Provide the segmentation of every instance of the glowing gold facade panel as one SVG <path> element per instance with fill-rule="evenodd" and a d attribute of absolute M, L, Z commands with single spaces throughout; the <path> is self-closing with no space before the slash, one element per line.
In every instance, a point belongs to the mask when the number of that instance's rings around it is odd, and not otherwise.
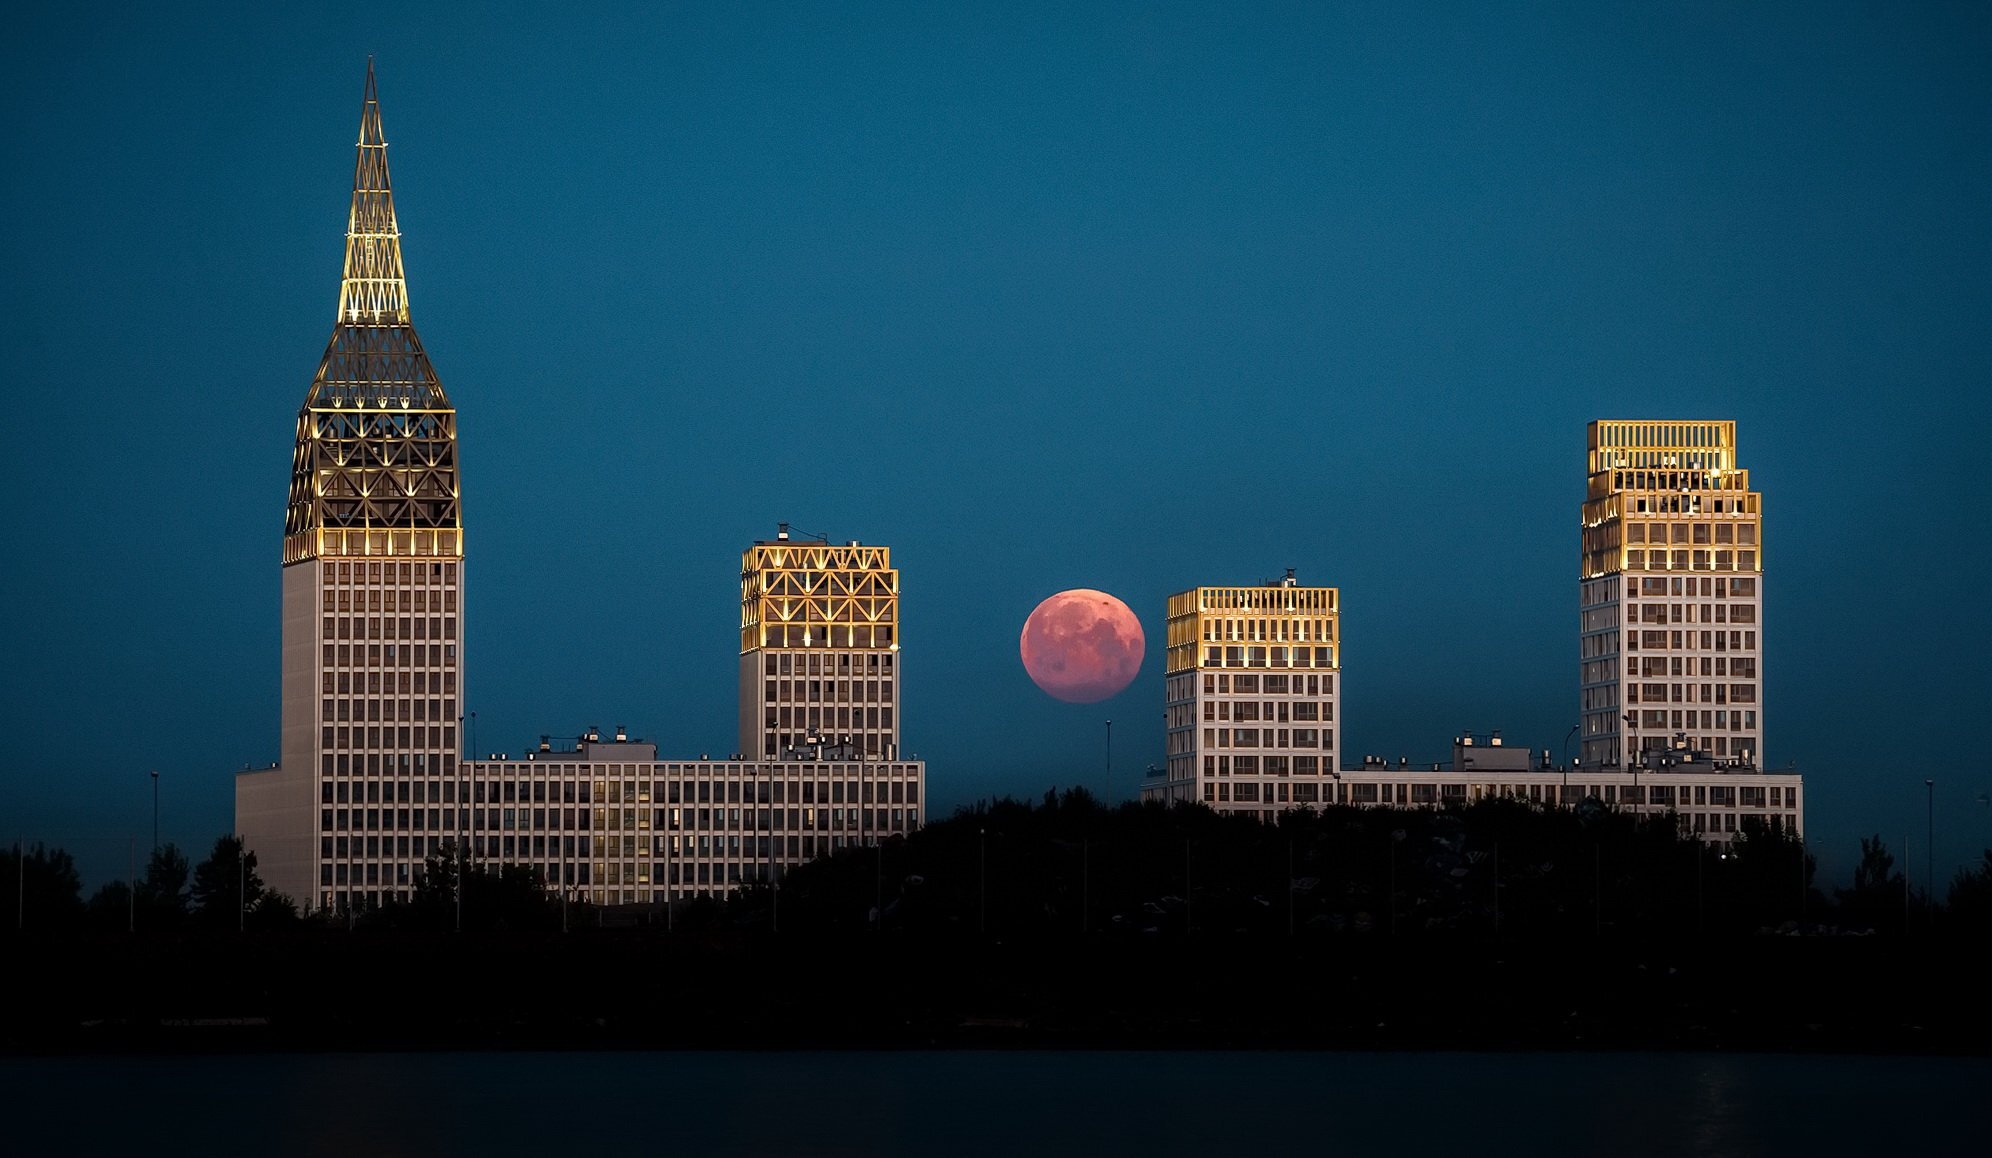
<path fill-rule="evenodd" d="M 1588 486 L 1580 523 L 1580 720 L 1584 763 L 1621 767 L 1679 749 L 1763 767 L 1762 602 L 1763 549 L 1762 498 L 1737 460 L 1734 421 L 1599 420 L 1588 426 Z"/>
<path fill-rule="evenodd" d="M 1166 764 L 1161 781 L 1143 785 L 1145 799 L 1200 800 L 1220 810 L 1272 813 L 1283 807 L 1324 802 L 1320 782 L 1335 773 L 1341 743 L 1339 589 L 1299 586 L 1290 571 L 1285 579 L 1260 586 L 1203 586 L 1172 595 L 1167 602 L 1165 673 Z"/>
<path fill-rule="evenodd" d="M 448 837 L 438 806 L 454 795 L 461 684 L 463 557 L 455 414 L 412 324 L 372 63 L 368 63 L 340 296 L 334 330 L 299 413 L 283 546 L 282 724 L 278 767 L 237 776 L 237 827 L 259 852 L 271 884 L 307 907 L 366 907 L 408 897 L 423 858 Z"/>
<path fill-rule="evenodd" d="M 896 759 L 899 747 L 899 578 L 886 547 L 852 541 L 841 545 L 788 538 L 786 528 L 776 540 L 756 542 L 742 554 L 741 575 L 740 753 L 748 759 L 777 759 L 802 750 L 833 751 L 848 759 Z"/>

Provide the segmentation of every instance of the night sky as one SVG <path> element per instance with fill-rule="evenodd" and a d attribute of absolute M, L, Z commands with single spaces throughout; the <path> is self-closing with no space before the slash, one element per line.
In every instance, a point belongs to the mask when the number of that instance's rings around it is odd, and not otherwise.
<path fill-rule="evenodd" d="M 1808 774 L 1810 832 L 1830 879 L 1845 876 L 1858 834 L 1879 831 L 1923 872 L 1924 777 L 1937 778 L 1938 880 L 1992 841 L 1987 768 L 1986 430 L 1992 427 L 1992 17 L 1983 5 L 1600 5 L 1379 5 L 814 6 L 792 15 L 707 4 L 425 12 L 369 5 L 16 9 L 5 104 L 0 377 L 9 409 L 0 702 L 12 752 L 0 772 L 0 835 L 67 845 L 95 884 L 149 841 L 149 768 L 162 771 L 164 837 L 202 848 L 232 824 L 231 769 L 276 758 L 280 541 L 295 417 L 333 322 L 366 56 L 375 53 L 416 324 L 460 413 L 469 573 L 466 668 L 481 750 L 623 723 L 677 757 L 734 749 L 739 550 L 776 525 L 890 545 L 902 571 L 906 749 L 929 760 L 932 809 L 1101 777 L 1110 716 L 1117 786 L 1162 757 L 1162 601 L 1172 590 L 1280 575 L 1343 590 L 1347 751 L 1440 760 L 1461 729 L 1557 750 L 1577 714 L 1577 547 L 1588 419 L 1733 417 L 1753 483 L 1766 494 L 1766 750 Z M 1112 591 L 1141 615 L 1151 645 L 1141 679 L 1106 704 L 1069 706 L 1036 691 L 1016 658 L 1019 626 L 1039 599 L 1068 586 Z"/>

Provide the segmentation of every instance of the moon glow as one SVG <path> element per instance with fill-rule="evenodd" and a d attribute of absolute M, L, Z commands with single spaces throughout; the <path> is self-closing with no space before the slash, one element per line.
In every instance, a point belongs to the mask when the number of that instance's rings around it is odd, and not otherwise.
<path fill-rule="evenodd" d="M 1037 605 L 1024 624 L 1020 639 L 1020 657 L 1031 679 L 1050 696 L 1068 703 L 1095 703 L 1119 694 L 1135 679 L 1145 652 L 1145 637 L 1138 620 L 1125 603 L 1111 595 L 1092 589 L 1071 589 L 1051 596 Z"/>

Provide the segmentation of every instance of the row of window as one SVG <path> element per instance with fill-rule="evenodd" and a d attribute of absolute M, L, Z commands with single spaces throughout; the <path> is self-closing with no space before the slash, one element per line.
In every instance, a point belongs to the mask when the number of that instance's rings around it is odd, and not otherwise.
<path fill-rule="evenodd" d="M 809 804 L 880 803 L 919 803 L 921 780 L 898 767 L 894 776 L 876 776 L 861 780 L 671 780 L 667 781 L 579 780 L 556 781 L 477 778 L 463 782 L 463 803 L 616 804 L 635 803 Z M 354 781 L 329 779 L 321 782 L 321 803 L 458 803 L 458 780 Z"/>
<path fill-rule="evenodd" d="M 1733 656 L 1650 656 L 1628 657 L 1626 672 L 1627 677 L 1648 678 L 1671 676 L 1714 675 L 1718 676 L 1733 675 L 1755 677 L 1757 673 L 1756 658 L 1739 655 Z M 1612 672 L 1607 670 L 1601 678 L 1612 679 Z"/>
<path fill-rule="evenodd" d="M 1650 731 L 1712 730 L 1718 727 L 1709 717 L 1721 718 L 1722 710 L 1682 710 L 1640 709 L 1639 728 Z M 1726 726 L 1729 731 L 1755 731 L 1757 727 L 1757 712 L 1753 710 L 1728 711 L 1729 720 Z M 1689 747 L 1696 750 L 1710 750 L 1702 747 L 1691 736 Z"/>
<path fill-rule="evenodd" d="M 768 676 L 811 675 L 848 676 L 859 673 L 889 673 L 894 670 L 893 653 L 872 651 L 855 654 L 849 652 L 834 654 L 815 653 L 803 655 L 769 652 L 764 656 L 764 674 Z"/>
<path fill-rule="evenodd" d="M 322 674 L 322 693 L 326 695 L 381 694 L 384 688 L 387 694 L 424 695 L 433 690 L 440 694 L 455 695 L 457 673 L 453 670 L 431 673 L 425 670 L 395 672 L 367 671 L 354 672 L 325 670 Z"/>
<path fill-rule="evenodd" d="M 431 610 L 429 592 L 426 588 L 402 589 L 363 588 L 353 589 L 327 587 L 322 592 L 322 611 L 327 612 L 373 611 L 426 613 Z M 453 587 L 437 590 L 434 609 L 439 612 L 455 613 L 457 603 L 457 591 Z"/>
<path fill-rule="evenodd" d="M 450 616 L 323 616 L 321 639 L 390 640 L 455 640 L 457 635 L 457 617 Z"/>
<path fill-rule="evenodd" d="M 1313 776 L 1325 771 L 1333 773 L 1332 758 L 1298 755 L 1294 756 L 1276 755 L 1217 755 L 1205 754 L 1203 758 L 1204 776 L 1228 777 L 1234 774 L 1246 776 L 1263 774 L 1272 777 L 1284 777 L 1290 774 L 1298 776 Z M 1187 768 L 1183 768 L 1183 774 L 1187 775 Z"/>
<path fill-rule="evenodd" d="M 456 644 L 438 645 L 385 644 L 355 645 L 324 643 L 322 654 L 323 667 L 353 668 L 368 667 L 454 667 L 457 659 Z"/>
<path fill-rule="evenodd" d="M 413 583 L 456 585 L 459 565 L 455 562 L 401 563 L 376 561 L 369 562 L 329 561 L 323 562 L 324 582 L 340 584 L 396 582 L 405 585 Z"/>
<path fill-rule="evenodd" d="M 1334 733 L 1331 729 L 1295 728 L 1205 728 L 1204 733 L 1204 748 L 1307 748 L 1334 749 Z"/>
<path fill-rule="evenodd" d="M 1628 683 L 1625 687 L 1625 700 L 1627 704 L 1650 703 L 1755 703 L 1754 685 L 1728 685 L 1708 683 L 1698 684 Z M 1755 674 L 1738 671 L 1738 675 Z"/>
<path fill-rule="evenodd" d="M 1755 623 L 1758 617 L 1755 603 L 1715 604 L 1629 602 L 1625 605 L 1627 622 L 1644 624 L 1691 623 Z"/>
<path fill-rule="evenodd" d="M 1463 804 L 1470 798 L 1504 797 L 1551 804 L 1575 804 L 1590 796 L 1609 804 L 1664 808 L 1703 807 L 1754 809 L 1797 809 L 1799 793 L 1797 787 L 1714 785 L 1599 785 L 1517 784 L 1471 785 L 1467 783 L 1283 783 L 1206 780 L 1201 791 L 1205 802 L 1382 804 L 1401 805 Z"/>
<path fill-rule="evenodd" d="M 770 679 L 764 680 L 764 702 L 839 703 L 853 702 L 890 703 L 894 701 L 896 681 L 889 678 L 883 680 L 875 679 Z"/>
<path fill-rule="evenodd" d="M 1335 673 L 1311 673 L 1304 675 L 1233 673 L 1204 673 L 1202 690 L 1207 694 L 1243 694 L 1333 696 L 1335 687 Z"/>
<path fill-rule="evenodd" d="M 769 706 L 764 709 L 763 729 L 806 729 L 812 733 L 827 730 L 859 730 L 890 731 L 894 728 L 892 707 L 809 707 Z"/>
<path fill-rule="evenodd" d="M 1757 552 L 1753 550 L 1699 549 L 1688 550 L 1680 549 L 1670 551 L 1627 549 L 1625 553 L 1625 566 L 1629 571 L 1650 568 L 1656 570 L 1755 570 L 1757 566 Z"/>
<path fill-rule="evenodd" d="M 1756 545 L 1758 528 L 1756 522 L 1695 522 L 1652 523 L 1631 522 L 1624 524 L 1627 543 L 1717 544 L 1730 543 L 1744 545 Z"/>
<path fill-rule="evenodd" d="M 1702 514 L 1707 509 L 1716 514 L 1754 514 L 1758 512 L 1757 495 L 1751 494 L 1733 499 L 1713 499 L 1712 506 L 1706 505 L 1703 494 L 1668 494 L 1629 499 L 1633 514 Z M 1732 475 L 1712 482 L 1704 472 L 1621 472 L 1615 476 L 1617 490 L 1662 490 L 1666 491 L 1711 489 L 1728 490 L 1740 489 L 1741 477 Z"/>
<path fill-rule="evenodd" d="M 539 830 L 543 833 L 672 831 L 832 831 L 870 828 L 907 810 L 857 807 L 751 808 L 590 809 L 586 808 L 354 808 L 321 808 L 321 833 L 423 831 L 442 833 L 461 831 L 459 821 L 467 821 L 472 833 Z M 910 801 L 893 794 L 894 802 L 918 804 L 916 792 Z"/>
<path fill-rule="evenodd" d="M 1314 619 L 1263 618 L 1227 619 L 1204 618 L 1202 622 L 1201 639 L 1205 642 L 1262 642 L 1266 643 L 1313 642 L 1334 643 L 1337 620 L 1332 618 Z"/>
<path fill-rule="evenodd" d="M 346 722 L 410 720 L 418 722 L 456 720 L 457 701 L 453 698 L 429 698 L 390 699 L 326 698 L 322 700 L 321 722 Z"/>
<path fill-rule="evenodd" d="M 1308 722 L 1332 721 L 1334 717 L 1334 704 L 1332 700 L 1268 701 L 1260 700 L 1238 701 L 1220 701 L 1204 700 L 1203 705 L 1203 720 L 1209 720 L 1253 722 L 1260 720 L 1283 723 L 1291 721 Z"/>
<path fill-rule="evenodd" d="M 1335 647 L 1233 646 L 1220 647 L 1212 646 L 1204 648 L 1203 667 L 1237 667 L 1276 668 L 1299 667 L 1335 668 Z"/>
<path fill-rule="evenodd" d="M 1697 633 L 1690 631 L 1670 631 L 1643 629 L 1626 631 L 1627 650 L 1696 648 Z M 1755 651 L 1757 646 L 1756 631 L 1732 631 L 1703 631 L 1699 633 L 1699 649 L 1722 651 Z"/>
<path fill-rule="evenodd" d="M 454 776 L 458 762 L 453 751 L 433 752 L 409 752 L 405 728 L 401 730 L 404 734 L 399 752 L 383 753 L 326 753 L 321 755 L 321 772 L 325 777 L 359 775 L 407 778 L 434 775 Z M 355 729 L 351 731 L 356 745 L 362 740 L 361 732 L 367 732 L 376 741 L 370 746 L 379 747 L 377 733 L 394 729 Z M 444 728 L 444 747 L 453 748 L 454 728 Z M 344 747 L 345 729 L 340 729 L 340 746 Z M 332 741 L 328 739 L 325 746 L 332 747 Z M 432 737 L 438 729 L 429 729 Z"/>

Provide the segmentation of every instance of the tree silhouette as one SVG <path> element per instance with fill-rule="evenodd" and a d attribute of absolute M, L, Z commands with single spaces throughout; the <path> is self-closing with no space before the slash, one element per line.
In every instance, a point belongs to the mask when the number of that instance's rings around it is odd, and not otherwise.
<path fill-rule="evenodd" d="M 205 925 L 231 927 L 246 926 L 250 914 L 258 910 L 268 891 L 256 871 L 257 859 L 255 852 L 244 853 L 244 844 L 237 835 L 224 835 L 217 839 L 208 858 L 199 864 L 193 874 L 191 896 L 195 911 Z"/>
<path fill-rule="evenodd" d="M 1982 851 L 1981 860 L 1977 865 L 1959 870 L 1951 883 L 1948 893 L 1948 918 L 1953 928 L 1964 934 L 1983 938 L 1992 937 L 1992 848 Z"/>
<path fill-rule="evenodd" d="M 139 889 L 139 923 L 144 929 L 178 924 L 187 916 L 189 902 L 188 885 L 190 873 L 188 860 L 173 843 L 167 843 L 152 853 Z"/>
<path fill-rule="evenodd" d="M 75 924 L 83 912 L 80 880 L 72 858 L 65 850 L 37 844 L 24 852 L 11 847 L 0 855 L 0 900 L 4 900 L 8 918 L 3 924 L 8 931 L 65 928 Z"/>
<path fill-rule="evenodd" d="M 1860 841 L 1861 855 L 1853 871 L 1851 888 L 1837 891 L 1841 921 L 1849 927 L 1894 932 L 1907 928 L 1907 896 L 1904 877 L 1895 871 L 1895 860 L 1880 836 L 1876 834 Z"/>

